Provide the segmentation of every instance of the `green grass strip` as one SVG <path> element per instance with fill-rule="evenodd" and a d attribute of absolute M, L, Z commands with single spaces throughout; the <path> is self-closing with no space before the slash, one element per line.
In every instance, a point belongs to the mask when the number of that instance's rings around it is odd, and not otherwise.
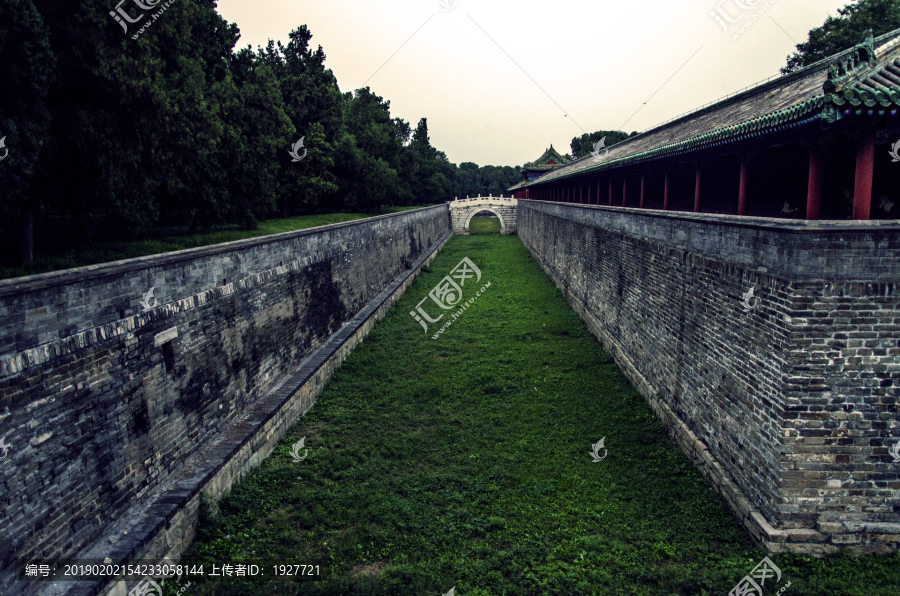
<path fill-rule="evenodd" d="M 215 509 L 205 507 L 197 538 L 182 562 L 216 564 L 242 557 L 300 563 L 313 559 L 327 562 L 330 579 L 317 582 L 193 583 L 190 595 L 287 594 L 346 595 L 442 595 L 455 586 L 455 596 L 602 595 L 726 595 L 764 557 L 693 464 L 668 439 L 660 422 L 532 259 L 517 236 L 455 236 L 397 304 L 345 361 L 310 412 L 286 435 L 272 455 L 234 487 Z M 898 556 L 857 558 L 848 555 L 822 560 L 800 555 L 770 555 L 783 577 L 765 582 L 764 595 L 775 594 L 790 581 L 785 595 L 895 596 L 900 583 Z M 481 281 L 463 286 L 466 301 L 488 281 L 490 285 L 437 340 L 432 338 L 436 323 L 426 333 L 408 312 L 466 256 L 482 271 Z M 302 436 L 309 451 L 306 460 L 292 464 L 291 448 Z M 609 456 L 596 464 L 587 452 L 602 437 Z M 425 309 L 433 318 L 440 310 L 428 300 Z"/>

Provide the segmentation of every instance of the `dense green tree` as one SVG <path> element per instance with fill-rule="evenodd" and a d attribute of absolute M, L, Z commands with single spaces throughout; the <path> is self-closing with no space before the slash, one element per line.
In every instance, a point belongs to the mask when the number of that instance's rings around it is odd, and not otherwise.
<path fill-rule="evenodd" d="M 285 160 L 282 153 L 287 152 L 296 131 L 285 113 L 280 90 L 274 73 L 269 66 L 257 60 L 255 54 L 248 48 L 237 54 L 233 68 L 240 90 L 240 103 L 229 118 L 233 125 L 232 131 L 240 134 L 240 138 L 231 138 L 233 146 L 232 159 L 228 164 L 230 213 L 231 219 L 238 222 L 246 229 L 255 228 L 258 220 L 275 212 L 278 165 Z"/>
<path fill-rule="evenodd" d="M 333 146 L 342 128 L 342 98 L 333 73 L 324 67 L 325 55 L 320 45 L 315 52 L 308 47 L 312 36 L 304 24 L 290 33 L 287 47 L 270 41 L 266 49 L 259 52 L 261 61 L 273 68 L 279 80 L 285 111 L 296 130 L 296 136 L 303 138 L 308 155 L 302 162 L 293 162 L 288 156 L 283 162 L 278 175 L 278 194 L 282 215 L 286 217 L 297 207 L 308 213 L 319 207 L 328 207 L 328 200 L 338 192 L 330 170 L 333 165 Z"/>
<path fill-rule="evenodd" d="M 324 127 L 321 123 L 312 123 L 304 139 L 306 154 L 300 162 L 295 162 L 289 155 L 285 158 L 288 162 L 281 170 L 282 178 L 290 181 L 281 187 L 283 216 L 288 216 L 296 206 L 306 213 L 313 212 L 321 202 L 323 198 L 335 195 L 339 190 L 332 171 L 334 167 L 334 149 L 326 139 Z"/>
<path fill-rule="evenodd" d="M 565 157 L 570 158 L 579 159 L 590 155 L 595 144 L 602 139 L 604 139 L 604 147 L 609 147 L 618 143 L 632 136 L 636 136 L 638 133 L 634 131 L 630 134 L 620 131 L 607 131 L 601 130 L 589 134 L 585 133 L 580 137 L 574 137 L 571 142 L 572 155 L 566 155 Z"/>
<path fill-rule="evenodd" d="M 75 220 L 75 228 L 88 240 L 97 236 L 132 238 L 160 223 L 206 229 L 223 220 L 249 227 L 277 212 L 287 216 L 292 210 L 339 209 L 373 210 L 384 204 L 422 204 L 452 199 L 460 186 L 456 167 L 430 143 L 424 117 L 415 129 L 403 119 L 390 117 L 390 103 L 365 88 L 342 94 L 332 72 L 326 68 L 323 49 L 310 49 L 311 34 L 305 25 L 291 31 L 287 45 L 270 41 L 265 48 L 235 50 L 240 31 L 217 14 L 215 0 L 180 0 L 166 7 L 160 0 L 127 0 L 112 7 L 81 0 L 0 0 L 0 78 L 11 92 L 0 94 L 0 132 L 12 154 L 0 167 L 0 240 L 19 230 L 10 223 L 29 222 L 34 207 L 54 208 Z M 497 194 L 507 181 L 491 172 L 482 182 Z M 302 137 L 304 158 L 293 160 L 288 151 Z"/>
<path fill-rule="evenodd" d="M 355 136 L 345 132 L 338 143 L 335 153 L 335 173 L 338 180 L 339 192 L 342 202 L 340 207 L 360 211 L 373 211 L 390 202 L 391 198 L 396 195 L 400 182 L 397 172 L 384 160 L 374 156 L 358 147 Z"/>
<path fill-rule="evenodd" d="M 471 162 L 463 162 L 456 171 L 457 189 L 456 193 L 460 198 L 480 196 L 489 196 L 510 195 L 508 188 L 522 181 L 524 171 L 521 167 L 499 166 L 484 166 L 480 167 Z"/>
<path fill-rule="evenodd" d="M 444 202 L 453 199 L 456 183 L 455 178 L 456 168 L 449 161 L 444 153 L 436 149 L 431 145 L 427 126 L 427 119 L 421 118 L 413 134 L 408 149 L 413 152 L 416 158 L 416 166 L 413 190 L 415 197 L 415 204 L 423 204 Z"/>
<path fill-rule="evenodd" d="M 49 138 L 51 115 L 46 102 L 51 83 L 57 75 L 56 60 L 50 46 L 49 31 L 32 0 L 4 0 L 0 5 L 0 78 L 5 90 L 0 96 L 0 137 L 3 141 L 0 154 L 0 219 L 19 223 L 11 232 L 19 235 L 19 258 L 22 263 L 29 263 L 33 257 L 33 218 L 37 200 L 28 193 L 36 165 Z"/>
<path fill-rule="evenodd" d="M 786 66 L 781 69 L 782 74 L 791 73 L 856 45 L 871 28 L 875 38 L 900 27 L 900 0 L 852 0 L 853 3 L 838 9 L 839 17 L 828 17 L 823 25 L 810 30 L 808 41 L 797 44 L 797 52 L 788 57 Z"/>

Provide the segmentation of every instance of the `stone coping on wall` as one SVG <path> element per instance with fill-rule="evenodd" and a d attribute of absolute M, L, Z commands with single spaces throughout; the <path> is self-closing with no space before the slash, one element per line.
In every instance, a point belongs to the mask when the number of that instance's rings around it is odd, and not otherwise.
<path fill-rule="evenodd" d="M 882 258 L 885 247 L 900 250 L 900 220 L 823 220 L 815 221 L 670 211 L 539 201 L 520 199 L 523 204 L 552 215 L 555 209 L 559 209 L 560 217 L 636 238 L 684 253 L 739 255 L 729 259 L 730 263 L 749 270 L 799 281 L 865 281 L 859 277 L 861 270 L 871 274 L 869 281 L 900 278 L 900 259 Z M 745 246 L 745 251 L 735 251 L 734 246 Z M 749 242 L 747 230 L 754 230 Z"/>
<path fill-rule="evenodd" d="M 8 295 L 34 291 L 57 285 L 87 281 L 105 276 L 131 271 L 150 268 L 218 254 L 243 250 L 250 247 L 302 237 L 359 225 L 369 225 L 373 222 L 384 219 L 399 217 L 418 211 L 448 209 L 446 204 L 371 217 L 357 220 L 274 234 L 146 256 L 20 277 L 0 281 L 0 299 Z"/>
<path fill-rule="evenodd" d="M 269 393 L 254 404 L 239 418 L 233 422 L 206 448 L 192 456 L 173 477 L 151 495 L 134 504 L 126 514 L 106 528 L 102 538 L 74 558 L 121 561 L 178 559 L 193 540 L 202 493 L 216 500 L 228 491 L 233 483 L 258 465 L 274 448 L 288 429 L 310 409 L 334 370 L 402 295 L 423 266 L 431 261 L 453 234 L 448 230 L 413 263 L 412 268 L 400 275 L 324 343 L 303 360 L 297 370 L 280 381 Z M 128 591 L 124 581 L 99 582 L 44 583 L 40 593 L 49 596 L 94 596 L 98 594 L 125 596 Z"/>

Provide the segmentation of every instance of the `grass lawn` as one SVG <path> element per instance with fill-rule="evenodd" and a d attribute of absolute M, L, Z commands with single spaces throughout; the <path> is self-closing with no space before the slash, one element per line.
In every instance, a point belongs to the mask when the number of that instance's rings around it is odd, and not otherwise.
<path fill-rule="evenodd" d="M 321 561 L 325 582 L 205 583 L 191 579 L 190 596 L 254 594 L 370 595 L 380 594 L 440 596 L 455 587 L 455 596 L 602 595 L 726 595 L 764 557 L 697 469 L 669 440 L 651 410 L 531 258 L 517 236 L 455 236 L 398 303 L 344 362 L 309 413 L 286 435 L 273 453 L 213 508 L 205 507 L 197 538 L 181 563 L 216 565 L 246 558 L 294 563 Z M 900 557 L 818 559 L 793 555 L 771 555 L 783 574 L 780 582 L 768 579 L 762 589 L 769 596 L 791 582 L 784 595 L 894 596 L 900 587 Z M 489 281 L 491 286 L 436 340 L 434 323 L 427 334 L 408 312 L 465 256 L 481 268 L 482 281 L 464 286 L 464 300 Z M 290 448 L 303 437 L 309 452 L 304 461 L 292 464 Z M 603 437 L 608 457 L 595 464 L 588 452 Z"/>
<path fill-rule="evenodd" d="M 88 244 L 79 237 L 63 222 L 46 223 L 41 219 L 35 222 L 35 258 L 31 267 L 16 266 L 17 248 L 9 247 L 0 252 L 0 279 L 5 279 L 163 253 L 297 230 L 373 217 L 372 213 L 331 213 L 271 219 L 260 222 L 257 230 L 241 230 L 236 224 L 216 226 L 208 233 L 199 232 L 191 234 L 184 228 L 162 228 L 151 231 L 148 239 L 128 241 L 98 241 Z M 382 215 L 420 208 L 416 206 L 383 208 L 376 215 Z"/>
<path fill-rule="evenodd" d="M 500 219 L 494 216 L 489 218 L 473 217 L 470 221 L 470 228 L 469 230 L 471 235 L 489 235 L 500 234 L 501 228 Z"/>

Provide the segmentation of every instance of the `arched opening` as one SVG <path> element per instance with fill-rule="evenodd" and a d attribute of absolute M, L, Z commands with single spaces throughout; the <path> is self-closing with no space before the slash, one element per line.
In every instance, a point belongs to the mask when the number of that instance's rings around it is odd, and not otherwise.
<path fill-rule="evenodd" d="M 483 208 L 469 215 L 465 228 L 471 235 L 498 235 L 502 233 L 504 229 L 503 221 L 499 213 L 492 209 L 487 208 Z"/>

